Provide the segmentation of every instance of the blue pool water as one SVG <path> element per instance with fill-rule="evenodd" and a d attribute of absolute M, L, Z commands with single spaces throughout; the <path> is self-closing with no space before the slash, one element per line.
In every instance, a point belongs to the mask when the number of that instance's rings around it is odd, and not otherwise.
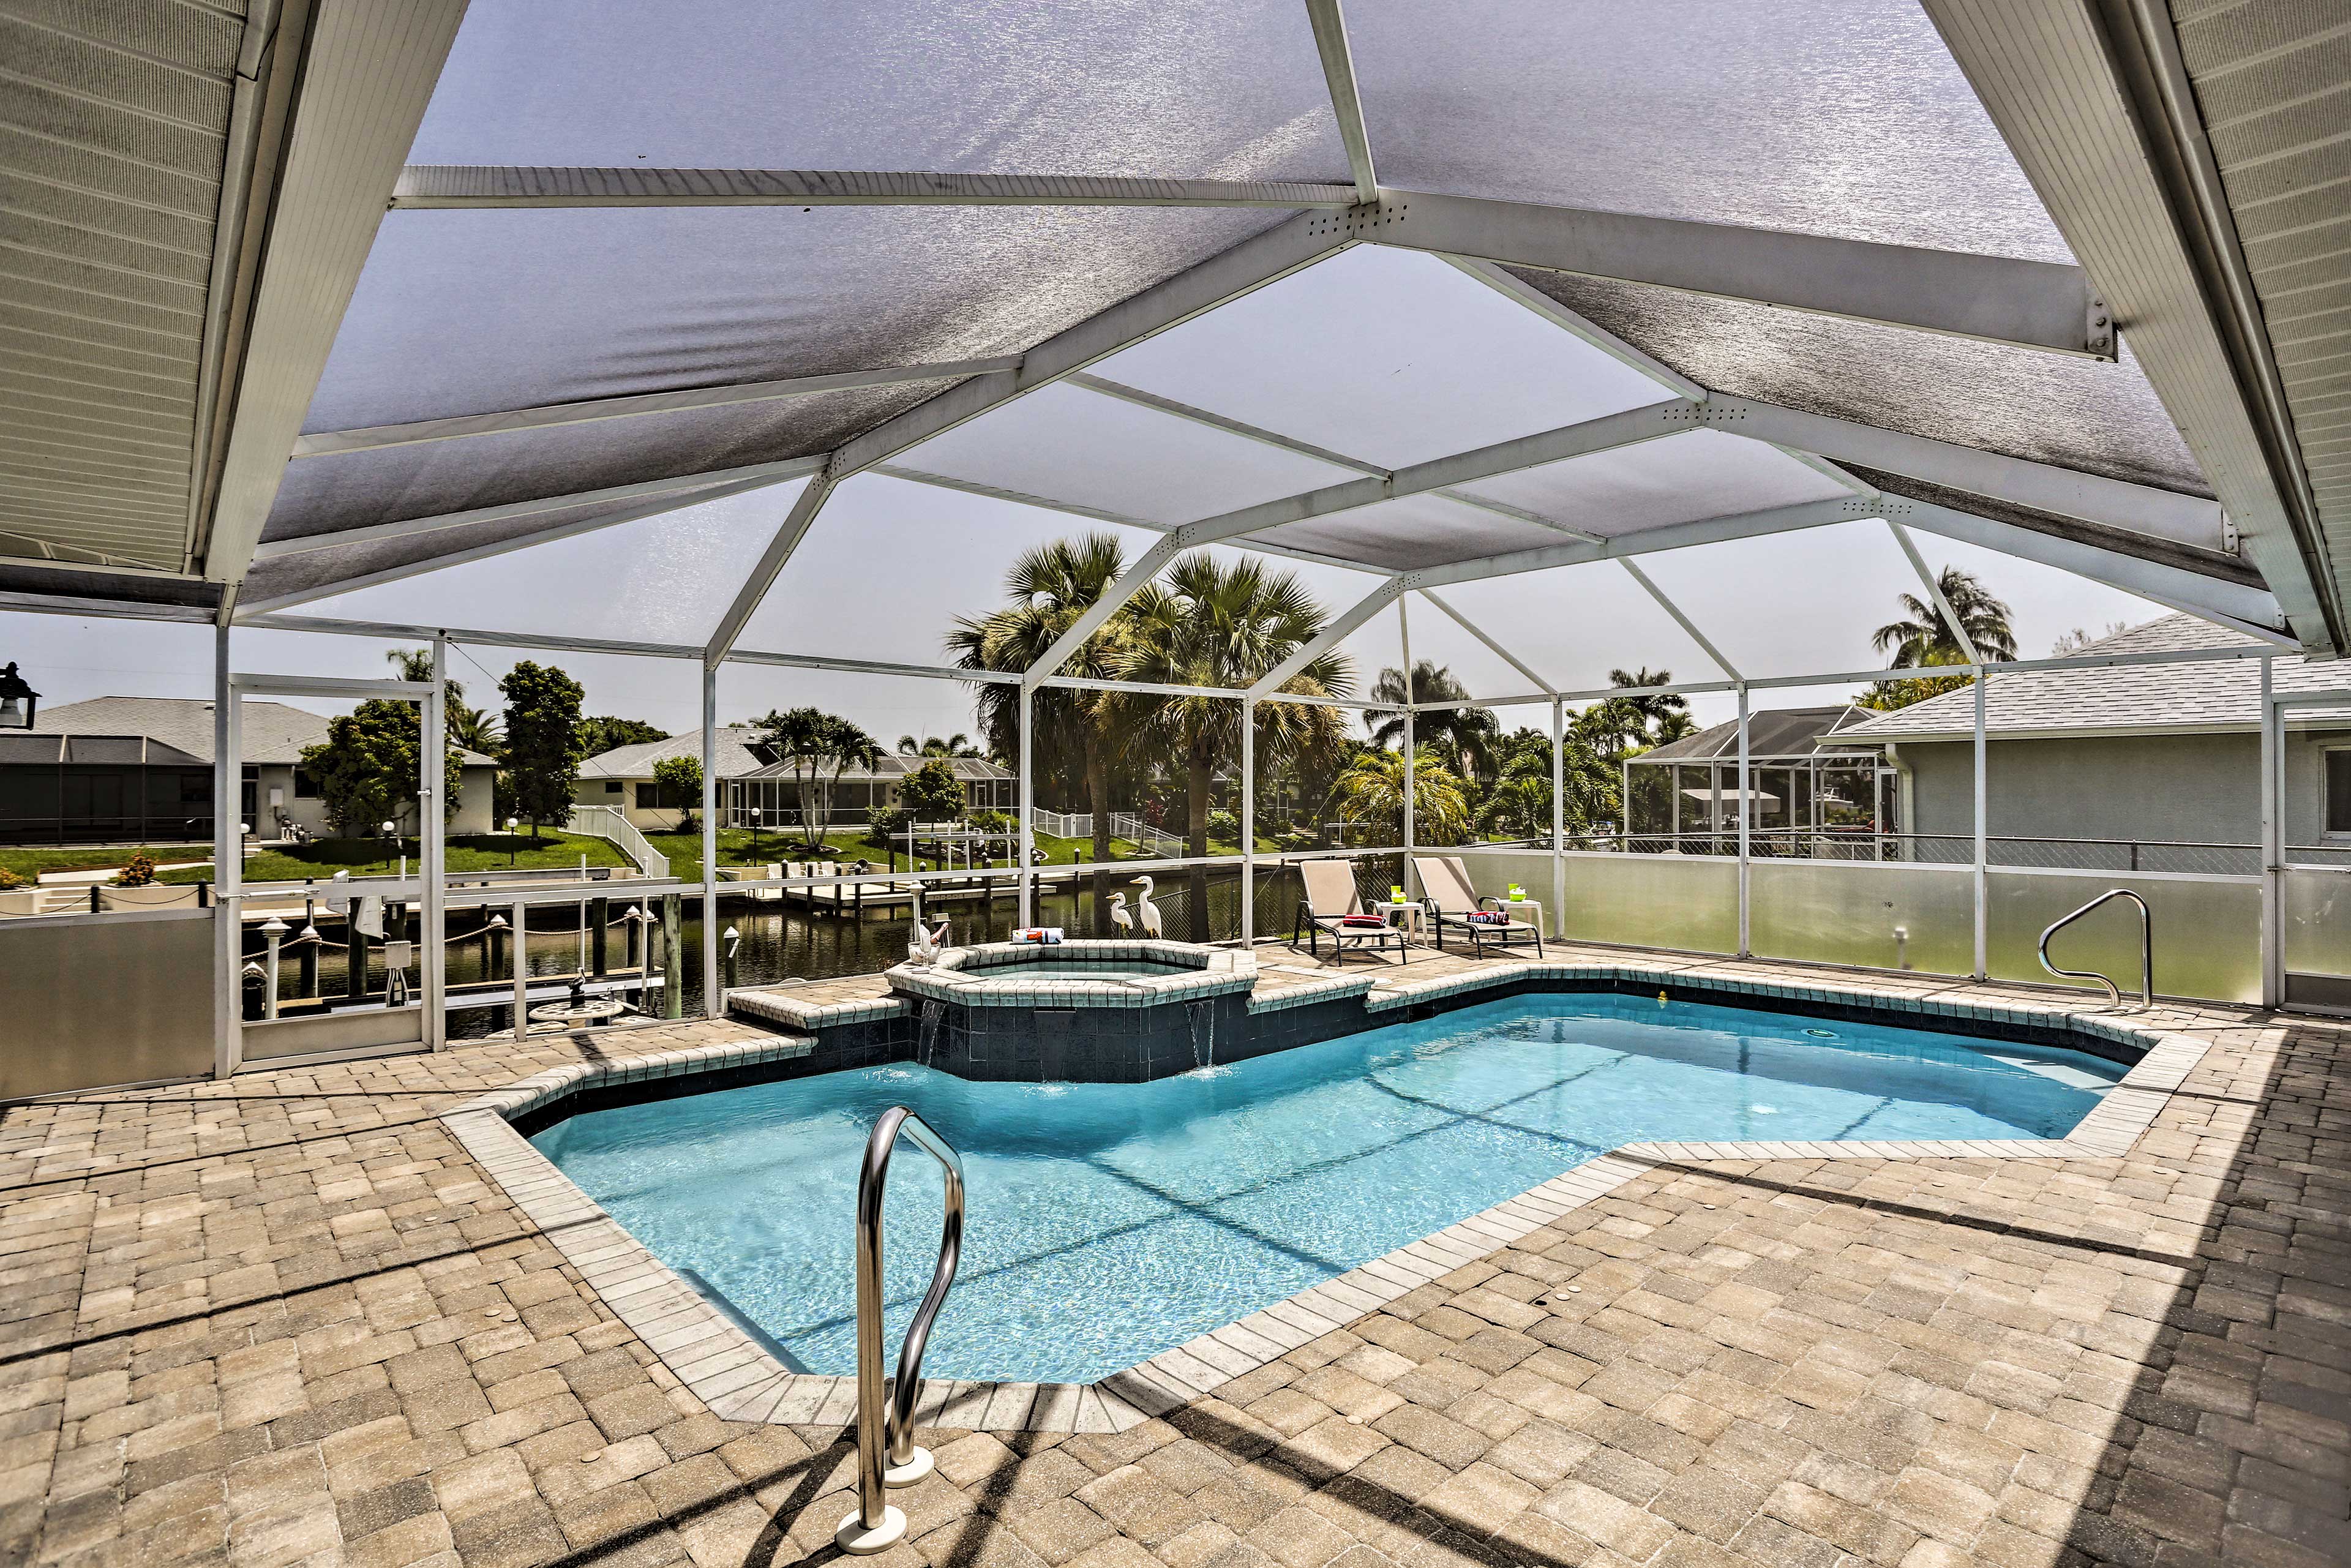
<path fill-rule="evenodd" d="M 1596 994 L 1511 999 L 1142 1085 L 973 1083 L 909 1064 L 843 1072 L 583 1113 L 540 1133 L 533 1143 L 664 1260 L 715 1288 L 809 1371 L 853 1371 L 852 1202 L 862 1145 L 883 1109 L 908 1103 L 964 1154 L 968 1214 L 962 1271 L 935 1329 L 928 1375 L 1083 1382 L 1118 1370 L 1442 1228 L 1628 1141 L 2062 1137 L 2125 1070 L 2083 1053 L 1923 1031 Z M 936 1164 L 904 1144 L 895 1159 L 887 1215 L 888 1343 L 893 1348 L 933 1267 L 942 1197 Z"/>

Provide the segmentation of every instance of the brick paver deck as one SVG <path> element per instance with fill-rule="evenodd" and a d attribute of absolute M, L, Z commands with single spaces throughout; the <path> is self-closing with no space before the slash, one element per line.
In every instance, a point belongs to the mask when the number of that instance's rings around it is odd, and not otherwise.
<path fill-rule="evenodd" d="M 2120 1159 L 1666 1163 L 1546 1227 L 1193 1402 L 1117 1436 L 926 1432 L 939 1472 L 892 1499 L 912 1521 L 891 1568 L 1387 1568 L 1488 1564 L 1939 1568 L 2230 1563 L 2304 1568 L 2351 1560 L 2351 1031 L 2228 1009 L 2181 1009 L 2167 1023 L 2215 1042 L 2148 1132 Z M 524 1568 L 545 1563 L 737 1568 L 834 1556 L 831 1533 L 850 1506 L 851 1451 L 841 1427 L 730 1425 L 703 1410 L 441 1127 L 440 1112 L 553 1065 L 742 1037 L 743 1025 L 699 1023 L 248 1075 L 225 1084 L 83 1096 L 0 1114 L 0 1563 Z"/>

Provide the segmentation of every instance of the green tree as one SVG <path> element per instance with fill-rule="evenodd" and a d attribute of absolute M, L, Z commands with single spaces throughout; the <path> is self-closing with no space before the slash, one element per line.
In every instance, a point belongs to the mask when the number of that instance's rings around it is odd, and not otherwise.
<path fill-rule="evenodd" d="M 567 821 L 576 790 L 579 767 L 584 757 L 578 745 L 583 689 L 561 669 L 526 660 L 515 664 L 498 685 L 507 701 L 505 722 L 508 785 L 515 813 L 530 822 L 535 841 L 544 822 Z"/>
<path fill-rule="evenodd" d="M 590 758 L 622 746 L 655 742 L 670 738 L 670 733 L 642 720 L 607 716 L 592 716 L 580 719 L 578 738 L 582 758 Z"/>
<path fill-rule="evenodd" d="M 396 699 L 369 699 L 350 713 L 329 720 L 327 740 L 304 749 L 300 763 L 317 782 L 325 813 L 340 837 L 376 836 L 382 821 L 391 821 L 405 829 L 414 824 L 423 745 L 421 713 L 416 703 Z M 463 761 L 454 748 L 444 748 L 443 800 L 444 820 L 457 809 Z"/>
<path fill-rule="evenodd" d="M 948 650 L 963 668 L 1004 673 L 1028 671 L 1119 580 L 1126 567 L 1122 543 L 1109 533 L 1094 533 L 1036 547 L 1019 557 L 1005 580 L 1009 604 L 976 620 L 959 619 L 946 639 Z M 1121 768 L 1111 709 L 1096 694 L 1041 686 L 1031 693 L 1030 790 L 1040 798 L 1067 800 L 1067 795 L 1048 795 L 1042 786 L 1058 774 L 1076 780 L 1092 818 L 1092 862 L 1098 866 L 1110 862 L 1113 774 L 1134 770 Z M 986 683 L 977 687 L 977 716 L 992 752 L 1001 760 L 1017 759 L 1019 686 L 1007 683 Z M 1111 615 L 1062 664 L 1061 673 L 1095 678 L 1111 676 L 1132 612 L 1131 603 Z M 1109 927 L 1109 874 L 1098 869 L 1091 875 L 1096 930 Z"/>
<path fill-rule="evenodd" d="M 966 804 L 963 786 L 949 760 L 935 757 L 906 776 L 898 787 L 898 805 L 914 821 L 938 822 L 959 821 L 965 814 Z"/>
<path fill-rule="evenodd" d="M 1384 747 L 1401 745 L 1404 727 L 1403 705 L 1461 701 L 1471 695 L 1447 666 L 1422 659 L 1414 664 L 1408 686 L 1402 670 L 1383 668 L 1370 693 L 1372 702 L 1384 706 L 1365 709 L 1364 716 L 1375 744 Z M 1465 779 L 1492 777 L 1491 747 L 1500 730 L 1492 711 L 1484 707 L 1464 706 L 1417 712 L 1413 716 L 1416 745 L 1448 741 L 1462 766 L 1460 776 Z"/>
<path fill-rule="evenodd" d="M 1177 558 L 1163 579 L 1148 585 L 1129 602 L 1129 616 L 1109 661 L 1118 678 L 1160 685 L 1228 689 L 1250 687 L 1319 637 L 1326 622 L 1322 608 L 1293 573 L 1273 571 L 1255 557 L 1223 565 L 1204 551 Z M 1160 747 L 1186 780 L 1188 856 L 1207 855 L 1213 777 L 1218 760 L 1238 756 L 1243 705 L 1228 698 L 1103 692 L 1099 711 L 1113 725 Z M 1339 712 L 1327 706 L 1265 701 L 1255 705 L 1257 757 L 1267 763 L 1295 752 L 1336 747 L 1343 733 Z M 1303 664 L 1278 690 L 1300 695 L 1344 695 L 1353 686 L 1353 663 L 1336 653 L 1325 653 Z M 1192 940 L 1208 940 L 1206 867 L 1186 868 Z"/>
<path fill-rule="evenodd" d="M 831 825 L 833 805 L 841 776 L 850 766 L 860 766 L 872 770 L 884 756 L 879 744 L 864 728 L 843 717 L 830 715 L 822 736 L 823 754 L 830 766 L 831 777 L 821 795 L 820 818 L 809 841 L 812 847 L 820 841 Z"/>
<path fill-rule="evenodd" d="M 1880 653 L 1892 653 L 1891 666 L 1899 669 L 1965 663 L 1965 650 L 1938 607 L 1907 592 L 1897 597 L 1906 615 L 1876 630 L 1872 642 Z M 2017 656 L 2010 607 L 1991 595 L 1978 578 L 1958 568 L 1945 566 L 1936 585 L 1980 655 L 1990 661 L 2011 661 Z"/>
<path fill-rule="evenodd" d="M 679 812 L 678 831 L 693 831 L 695 805 L 699 800 L 704 780 L 702 763 L 698 756 L 682 755 L 658 759 L 652 768 L 652 779 L 659 792 L 677 803 L 675 808 Z"/>
<path fill-rule="evenodd" d="M 1333 796 L 1341 820 L 1362 830 L 1380 845 L 1399 844 L 1403 840 L 1405 789 L 1405 759 L 1402 752 L 1374 749 L 1364 752 L 1338 779 Z M 1472 819 L 1462 782 L 1431 748 L 1416 748 L 1413 789 L 1416 846 L 1460 843 L 1467 834 Z"/>
<path fill-rule="evenodd" d="M 1548 839 L 1552 827 L 1552 760 L 1549 736 L 1530 728 L 1520 728 L 1503 739 L 1498 748 L 1501 758 L 1499 783 L 1479 806 L 1475 815 L 1478 827 L 1488 834 L 1513 838 Z M 1572 732 L 1563 739 L 1561 756 L 1562 826 L 1569 834 L 1584 834 L 1597 822 L 1620 821 L 1617 774 L 1612 763 Z"/>

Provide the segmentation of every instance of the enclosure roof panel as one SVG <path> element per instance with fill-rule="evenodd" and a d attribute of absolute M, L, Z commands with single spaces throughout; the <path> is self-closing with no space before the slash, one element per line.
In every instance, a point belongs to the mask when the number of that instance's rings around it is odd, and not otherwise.
<path fill-rule="evenodd" d="M 2049 260 L 2071 260 L 2064 242 L 1933 27 L 1914 0 L 1709 0 L 1671 6 L 1523 0 L 1429 5 L 1422 0 L 1353 0 L 1345 15 L 1383 182 L 1404 188 L 1654 214 Z"/>
<path fill-rule="evenodd" d="M 1468 494 L 1527 508 L 1556 521 L 1612 538 L 1637 534 L 1645 528 L 1840 496 L 1851 487 L 1769 445 L 1718 431 L 1702 429 L 1480 481 L 1462 487 Z"/>
<path fill-rule="evenodd" d="M 1345 182 L 1349 171 L 1303 7 L 1228 0 L 1037 5 L 1014 0 L 473 0 L 416 141 L 411 162 L 911 170 Z"/>

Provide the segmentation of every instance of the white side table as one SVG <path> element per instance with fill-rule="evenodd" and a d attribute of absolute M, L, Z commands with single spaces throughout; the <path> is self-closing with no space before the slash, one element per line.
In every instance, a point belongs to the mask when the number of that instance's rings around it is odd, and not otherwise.
<path fill-rule="evenodd" d="M 1527 921 L 1548 939 L 1550 934 L 1544 924 L 1542 904 L 1535 900 L 1506 900 L 1501 902 L 1504 912 L 1514 918 Z"/>
<path fill-rule="evenodd" d="M 1371 905 L 1371 912 L 1379 915 L 1391 926 L 1404 931 L 1408 940 L 1421 940 L 1424 936 L 1424 907 L 1417 901 L 1380 901 Z"/>

